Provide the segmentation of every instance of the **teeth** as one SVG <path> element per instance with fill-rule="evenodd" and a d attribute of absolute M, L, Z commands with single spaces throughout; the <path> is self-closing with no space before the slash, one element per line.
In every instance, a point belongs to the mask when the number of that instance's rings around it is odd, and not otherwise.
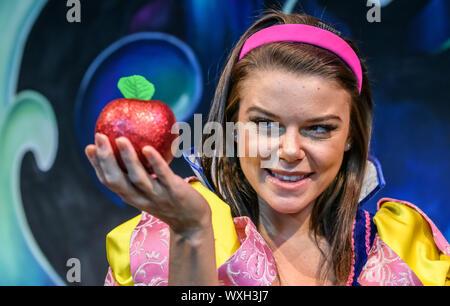
<path fill-rule="evenodd" d="M 294 182 L 302 179 L 308 176 L 309 175 L 297 176 L 287 176 L 275 173 L 269 170 L 268 170 L 271 175 L 281 180 L 286 181 L 290 181 Z"/>

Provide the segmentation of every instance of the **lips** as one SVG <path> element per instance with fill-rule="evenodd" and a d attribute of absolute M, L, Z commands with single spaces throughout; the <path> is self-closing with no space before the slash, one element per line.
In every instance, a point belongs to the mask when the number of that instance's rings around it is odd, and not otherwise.
<path fill-rule="evenodd" d="M 295 182 L 306 178 L 312 175 L 314 173 L 300 172 L 289 172 L 280 170 L 272 169 L 265 169 L 268 173 L 270 175 L 282 181 L 291 182 Z"/>
<path fill-rule="evenodd" d="M 297 192 L 301 190 L 306 190 L 307 187 L 311 180 L 311 176 L 315 173 L 311 172 L 310 173 L 302 172 L 290 172 L 282 171 L 271 169 L 264 169 L 266 176 L 266 182 L 276 187 L 276 189 L 291 192 Z"/>

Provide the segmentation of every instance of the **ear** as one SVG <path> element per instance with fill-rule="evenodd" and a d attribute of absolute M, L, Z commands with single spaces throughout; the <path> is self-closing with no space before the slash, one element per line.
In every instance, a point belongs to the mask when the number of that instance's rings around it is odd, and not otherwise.
<path fill-rule="evenodd" d="M 350 150 L 352 146 L 352 141 L 350 137 L 346 142 L 344 151 L 346 152 Z"/>

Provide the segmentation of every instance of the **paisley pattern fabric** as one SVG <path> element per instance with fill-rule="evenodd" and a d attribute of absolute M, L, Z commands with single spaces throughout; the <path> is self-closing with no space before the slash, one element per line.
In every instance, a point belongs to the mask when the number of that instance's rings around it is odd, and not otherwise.
<path fill-rule="evenodd" d="M 368 259 L 358 280 L 359 284 L 371 286 L 421 286 L 422 284 L 418 278 L 404 261 L 388 246 L 380 239 L 377 234 L 372 248 L 369 253 Z"/>
<path fill-rule="evenodd" d="M 239 217 L 233 219 L 241 245 L 237 252 L 230 257 L 224 264 L 220 266 L 218 270 L 219 280 L 219 284 L 229 286 L 268 286 L 275 280 L 277 273 L 275 265 L 275 261 L 271 251 L 259 233 L 251 220 L 247 217 Z"/>
<path fill-rule="evenodd" d="M 113 271 L 112 273 L 111 267 L 108 267 L 108 271 L 105 279 L 104 286 L 119 286 L 115 280 L 113 276 Z"/>
<path fill-rule="evenodd" d="M 140 222 L 133 232 L 130 241 L 130 266 L 133 278 L 134 284 L 138 286 L 143 285 L 157 286 L 160 285 L 167 285 L 168 273 L 169 247 L 169 227 L 164 223 L 158 219 L 146 213 L 142 213 L 142 217 Z"/>

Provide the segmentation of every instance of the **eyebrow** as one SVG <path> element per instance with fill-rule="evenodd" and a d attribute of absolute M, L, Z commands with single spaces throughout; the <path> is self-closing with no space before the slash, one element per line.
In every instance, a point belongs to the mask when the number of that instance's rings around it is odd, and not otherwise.
<path fill-rule="evenodd" d="M 252 106 L 247 109 L 247 113 L 251 112 L 252 111 L 256 111 L 264 114 L 270 117 L 274 118 L 279 119 L 279 116 L 276 115 L 268 111 L 263 109 L 256 106 Z"/>
<path fill-rule="evenodd" d="M 311 118 L 304 121 L 313 123 L 317 122 L 321 122 L 331 120 L 337 120 L 342 122 L 342 120 L 339 116 L 333 115 L 326 115 L 321 117 Z M 247 113 L 248 113 L 252 111 L 256 111 L 264 114 L 270 117 L 277 119 L 281 118 L 280 117 L 268 111 L 256 106 L 252 106 L 247 109 Z"/>

